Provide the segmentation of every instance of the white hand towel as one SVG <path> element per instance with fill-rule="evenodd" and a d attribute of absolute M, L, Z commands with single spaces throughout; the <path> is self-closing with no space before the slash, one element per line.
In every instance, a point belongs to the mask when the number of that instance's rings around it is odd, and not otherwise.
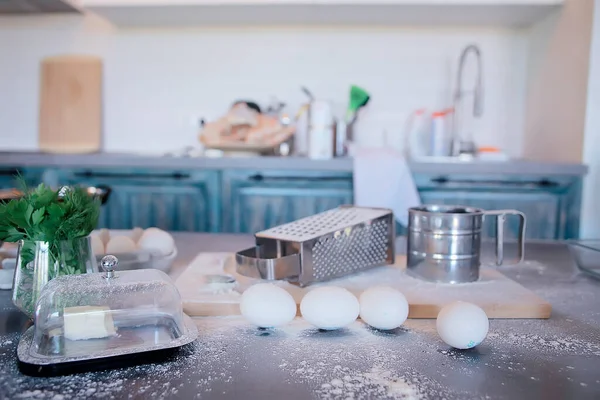
<path fill-rule="evenodd" d="M 353 161 L 354 203 L 358 206 L 388 208 L 392 210 L 397 221 L 404 226 L 408 226 L 408 208 L 421 205 L 421 200 L 411 173 L 405 158 L 401 153 L 393 150 L 381 148 L 362 148 L 355 151 Z"/>

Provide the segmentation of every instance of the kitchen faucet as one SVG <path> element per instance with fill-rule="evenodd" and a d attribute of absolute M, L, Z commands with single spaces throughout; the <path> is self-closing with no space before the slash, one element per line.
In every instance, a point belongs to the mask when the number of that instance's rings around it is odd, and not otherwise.
<path fill-rule="evenodd" d="M 477 45 L 469 45 L 461 53 L 457 75 L 457 79 L 454 97 L 454 112 L 451 147 L 452 156 L 462 156 L 460 155 L 474 156 L 476 152 L 476 147 L 474 142 L 471 137 L 467 140 L 457 133 L 456 113 L 460 111 L 459 107 L 465 95 L 471 93 L 470 91 L 464 91 L 462 87 L 462 77 L 465 63 L 468 55 L 472 52 L 477 57 L 477 75 L 474 89 L 472 91 L 474 97 L 473 102 L 473 117 L 478 118 L 482 116 L 483 112 L 483 94 L 482 71 L 482 62 L 481 51 Z"/>

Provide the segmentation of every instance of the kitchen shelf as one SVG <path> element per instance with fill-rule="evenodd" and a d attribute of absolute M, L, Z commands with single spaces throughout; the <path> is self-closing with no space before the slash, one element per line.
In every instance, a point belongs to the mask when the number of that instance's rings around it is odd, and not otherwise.
<path fill-rule="evenodd" d="M 552 11 L 562 6 L 565 0 L 361 0 L 81 0 L 84 8 L 105 18 L 120 27 L 193 26 L 250 25 L 376 25 L 381 26 L 410 25 L 437 26 L 441 25 L 526 27 L 542 19 Z"/>

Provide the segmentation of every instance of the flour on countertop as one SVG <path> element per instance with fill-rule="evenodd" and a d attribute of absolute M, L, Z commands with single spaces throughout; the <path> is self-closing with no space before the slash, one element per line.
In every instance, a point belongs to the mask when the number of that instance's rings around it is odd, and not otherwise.
<path fill-rule="evenodd" d="M 370 398 L 391 398 L 398 399 L 415 400 L 423 398 L 417 386 L 408 382 L 403 378 L 395 376 L 392 372 L 374 366 L 369 372 L 359 373 L 353 373 L 347 368 L 338 365 L 334 367 L 334 371 L 339 373 L 343 378 L 334 378 L 330 382 L 322 384 L 316 392 L 321 398 L 334 398 L 338 396 L 346 398 L 354 398 L 358 396 Z"/>
<path fill-rule="evenodd" d="M 0 397 L 11 398 L 66 400 L 91 397 L 100 399 L 127 398 L 134 389 L 137 398 L 190 398 L 190 391 L 198 398 L 239 395 L 240 375 L 258 384 L 283 382 L 285 389 L 298 394 L 299 398 L 332 399 L 397 399 L 404 400 L 484 398 L 494 391 L 489 387 L 509 385 L 512 374 L 526 374 L 531 384 L 539 384 L 546 369 L 523 361 L 529 359 L 556 359 L 562 356 L 597 356 L 600 351 L 599 336 L 579 337 L 561 335 L 563 321 L 529 320 L 514 321 L 504 320 L 490 320 L 490 334 L 480 346 L 467 352 L 450 349 L 438 338 L 433 320 L 409 320 L 400 328 L 390 332 L 377 331 L 358 321 L 339 331 L 319 331 L 299 317 L 281 329 L 268 330 L 253 328 L 241 317 L 195 318 L 199 331 L 199 340 L 182 349 L 173 359 L 163 363 L 92 373 L 40 379 L 18 374 L 14 352 L 19 339 L 17 333 L 0 337 L 0 354 L 7 362 L 0 364 Z M 478 386 L 476 394 L 457 381 L 471 379 L 480 368 L 497 370 L 497 381 Z M 600 387 L 598 382 L 577 380 L 572 383 L 578 387 L 593 386 Z M 566 363 L 561 372 L 569 374 L 573 365 Z"/>

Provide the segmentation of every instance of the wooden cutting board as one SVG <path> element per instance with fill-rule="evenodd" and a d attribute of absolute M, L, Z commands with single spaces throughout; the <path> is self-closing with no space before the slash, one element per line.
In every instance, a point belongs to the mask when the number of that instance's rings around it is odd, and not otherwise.
<path fill-rule="evenodd" d="M 39 147 L 41 151 L 56 153 L 89 153 L 99 151 L 101 147 L 102 93 L 102 63 L 101 59 L 91 56 L 65 55 L 46 58 L 41 61 L 40 94 Z"/>
<path fill-rule="evenodd" d="M 331 285 L 344 287 L 359 296 L 361 292 L 371 286 L 380 285 L 391 286 L 401 291 L 406 297 L 409 303 L 409 318 L 436 318 L 438 313 L 443 306 L 453 301 L 460 300 L 477 304 L 485 310 L 489 318 L 525 318 L 544 319 L 550 317 L 552 308 L 550 304 L 529 290 L 492 268 L 482 268 L 480 281 L 474 283 L 453 285 L 430 283 L 407 275 L 405 271 L 406 259 L 401 255 L 393 266 L 380 267 L 351 276 L 313 285 L 304 288 L 285 282 L 276 283 L 289 291 L 299 305 L 304 294 L 316 287 Z M 251 285 L 262 281 L 245 277 L 235 273 L 235 259 L 231 253 L 201 253 L 178 278 L 175 283 L 182 297 L 184 312 L 190 316 L 222 316 L 239 314 L 239 301 L 244 290 Z M 235 288 L 224 288 L 212 290 L 203 285 L 206 274 L 224 274 L 233 275 L 237 280 Z"/>

